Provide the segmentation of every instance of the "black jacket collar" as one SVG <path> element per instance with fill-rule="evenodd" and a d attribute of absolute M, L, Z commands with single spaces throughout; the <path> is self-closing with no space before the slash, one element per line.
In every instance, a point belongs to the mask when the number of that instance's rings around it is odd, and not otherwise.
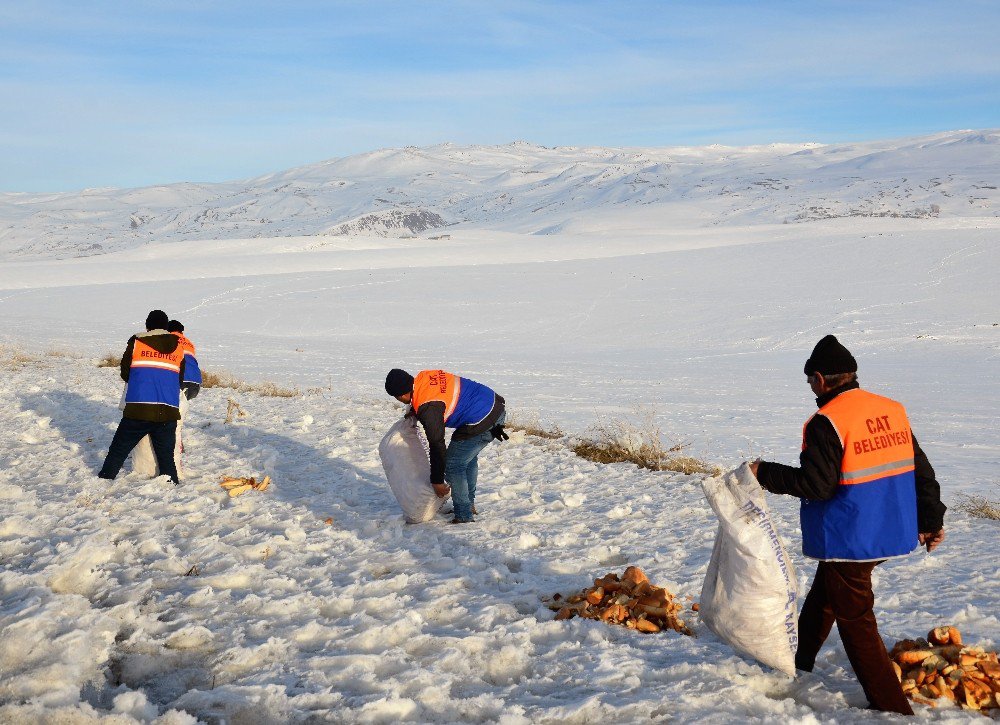
<path fill-rule="evenodd" d="M 852 381 L 825 393 L 816 399 L 817 406 L 821 408 L 843 392 L 854 389 L 858 389 L 860 386 L 857 380 Z"/>

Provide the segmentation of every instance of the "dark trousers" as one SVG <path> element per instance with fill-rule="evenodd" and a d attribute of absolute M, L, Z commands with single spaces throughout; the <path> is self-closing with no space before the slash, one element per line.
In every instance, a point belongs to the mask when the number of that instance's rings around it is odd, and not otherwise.
<path fill-rule="evenodd" d="M 100 478 L 113 479 L 117 476 L 129 454 L 142 438 L 149 434 L 154 455 L 161 475 L 168 475 L 175 484 L 179 483 L 178 476 L 174 460 L 174 451 L 176 439 L 176 421 L 152 422 L 123 417 L 115 433 L 102 468 L 98 475 Z"/>
<path fill-rule="evenodd" d="M 811 672 L 820 649 L 836 621 L 846 653 L 867 697 L 872 709 L 911 715 L 913 711 L 894 672 L 878 629 L 873 610 L 874 602 L 871 579 L 873 568 L 882 562 L 823 562 L 819 563 L 813 583 L 802 607 L 799 620 L 799 642 L 795 660 L 797 669 Z"/>

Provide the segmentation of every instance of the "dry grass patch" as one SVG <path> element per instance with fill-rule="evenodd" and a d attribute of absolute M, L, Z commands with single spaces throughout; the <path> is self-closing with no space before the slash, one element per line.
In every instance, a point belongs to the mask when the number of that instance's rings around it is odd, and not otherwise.
<path fill-rule="evenodd" d="M 116 368 L 120 367 L 122 357 L 113 353 L 108 352 L 96 362 L 98 367 L 111 368 Z"/>
<path fill-rule="evenodd" d="M 256 384 L 251 384 L 245 389 L 250 391 L 255 392 L 262 396 L 269 397 L 279 397 L 286 398 L 297 397 L 301 395 L 301 391 L 297 388 L 288 388 L 280 386 L 272 382 L 264 382 Z"/>
<path fill-rule="evenodd" d="M 556 440 L 564 437 L 565 433 L 556 425 L 547 426 L 541 423 L 537 414 L 528 414 L 522 413 L 513 415 L 508 412 L 507 418 L 504 424 L 505 428 L 511 431 L 519 431 L 523 432 L 527 435 L 549 440 Z"/>
<path fill-rule="evenodd" d="M 983 496 L 959 494 L 959 501 L 954 508 L 967 514 L 973 517 L 994 520 L 1000 520 L 1000 501 L 992 501 Z"/>
<path fill-rule="evenodd" d="M 272 382 L 249 383 L 240 379 L 225 371 L 215 373 L 202 370 L 202 388 L 223 388 L 235 390 L 241 392 L 252 392 L 265 397 L 279 397 L 286 398 L 299 397 L 302 392 L 297 388 L 291 388 L 280 386 Z"/>
<path fill-rule="evenodd" d="M 688 474 L 717 474 L 718 469 L 695 457 L 682 453 L 690 447 L 689 443 L 665 443 L 663 433 L 649 418 L 639 425 L 618 419 L 609 419 L 592 428 L 589 437 L 573 442 L 571 447 L 575 454 L 585 459 L 600 463 L 632 463 L 642 468 L 654 471 L 670 471 Z"/>
<path fill-rule="evenodd" d="M 0 368 L 13 370 L 21 368 L 29 364 L 39 362 L 39 358 L 28 354 L 17 348 L 0 346 Z"/>
<path fill-rule="evenodd" d="M 234 388 L 235 379 L 228 373 L 214 373 L 207 370 L 202 370 L 202 380 L 201 387 L 205 389 L 212 388 Z"/>

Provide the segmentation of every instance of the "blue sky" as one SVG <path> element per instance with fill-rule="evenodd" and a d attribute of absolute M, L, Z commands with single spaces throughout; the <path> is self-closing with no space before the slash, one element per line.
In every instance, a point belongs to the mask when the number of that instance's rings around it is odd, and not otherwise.
<path fill-rule="evenodd" d="M 450 142 L 496 144 L 522 139 L 546 145 L 652 146 L 816 141 L 833 142 L 908 136 L 954 129 L 1000 127 L 1000 3 L 994 0 L 789 2 L 518 2 L 441 2 L 358 0 L 354 2 L 157 1 L 63 2 L 0 0 L 0 191 L 39 191 L 236 179 L 383 147 Z"/>

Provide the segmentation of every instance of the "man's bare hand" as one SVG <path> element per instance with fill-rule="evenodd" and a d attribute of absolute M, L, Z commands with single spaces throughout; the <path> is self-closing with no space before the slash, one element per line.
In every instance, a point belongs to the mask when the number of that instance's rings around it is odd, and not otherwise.
<path fill-rule="evenodd" d="M 443 484 L 432 484 L 436 495 L 439 498 L 443 498 L 449 495 L 451 490 L 449 485 L 441 483 Z"/>
<path fill-rule="evenodd" d="M 918 536 L 919 543 L 926 546 L 927 551 L 931 552 L 945 540 L 945 532 L 943 528 L 935 533 L 920 533 Z"/>
<path fill-rule="evenodd" d="M 749 467 L 755 478 L 757 477 L 758 468 L 760 463 L 761 463 L 761 459 L 757 459 L 749 463 Z"/>

